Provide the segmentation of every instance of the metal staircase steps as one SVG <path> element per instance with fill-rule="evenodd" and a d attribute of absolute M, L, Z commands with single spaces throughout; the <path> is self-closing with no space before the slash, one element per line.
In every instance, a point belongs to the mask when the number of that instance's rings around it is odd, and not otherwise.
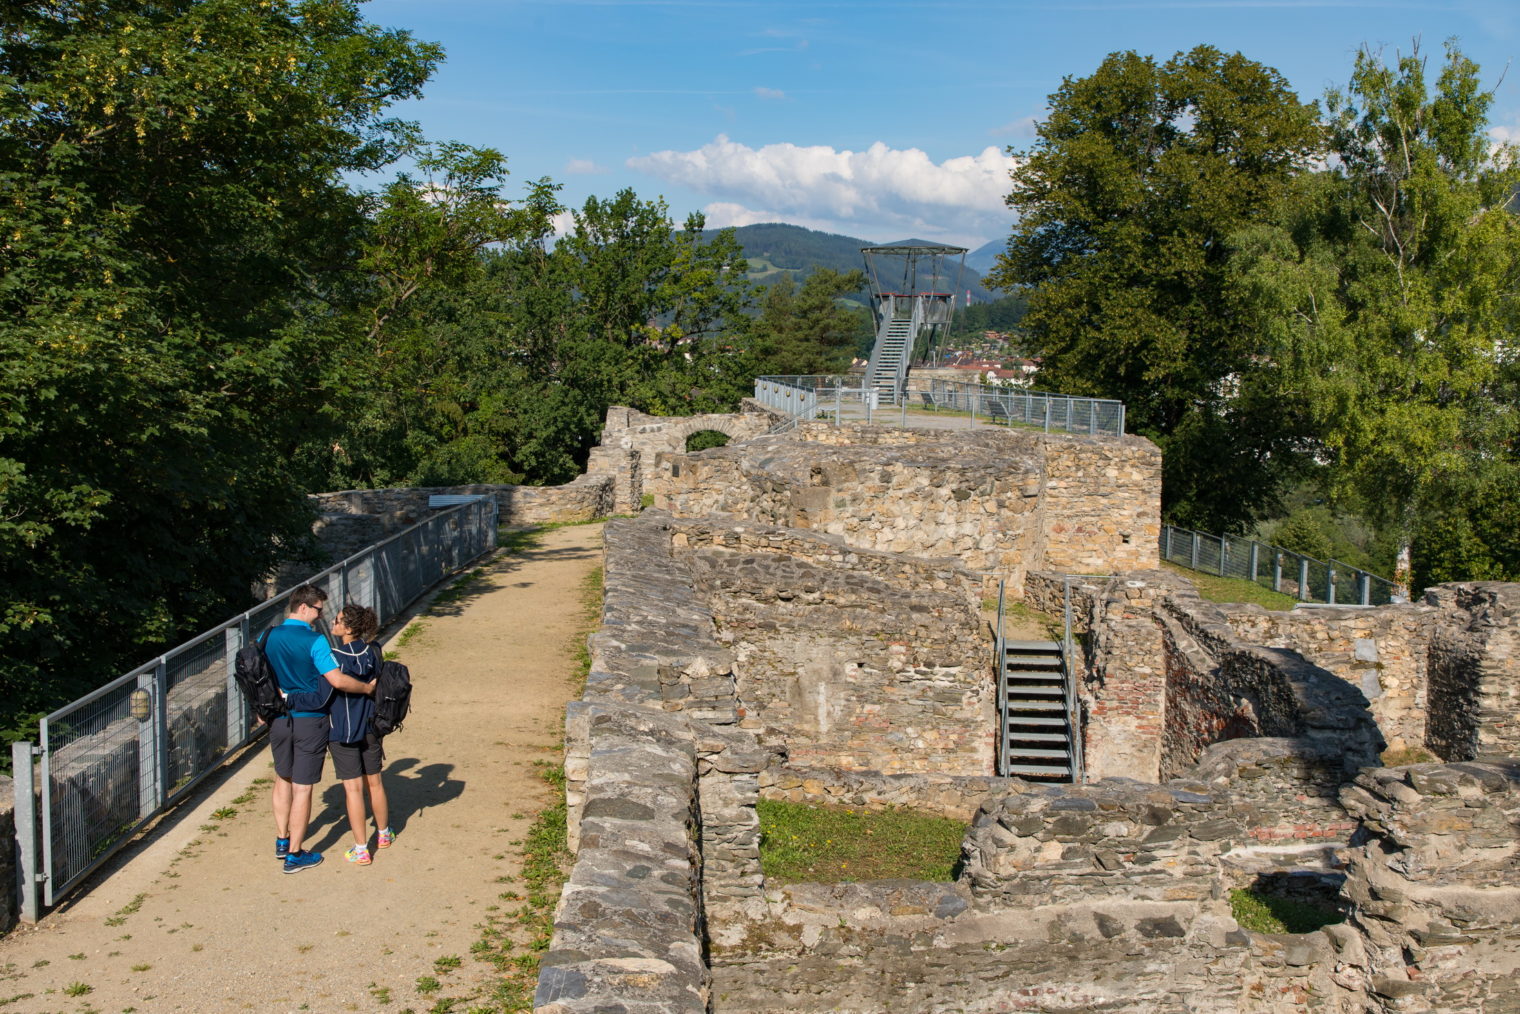
<path fill-rule="evenodd" d="M 1000 766 L 1003 774 L 1049 781 L 1068 781 L 1073 779 L 1075 742 L 1069 716 L 1071 712 L 1070 690 L 1061 643 L 1053 641 L 1004 641 L 999 661 L 1000 729 Z"/>
<path fill-rule="evenodd" d="M 909 319 L 895 318 L 884 322 L 876 340 L 868 368 L 867 386 L 879 391 L 883 401 L 895 403 L 899 386 L 904 378 L 906 360 L 911 352 L 909 345 L 913 330 L 913 321 Z"/>

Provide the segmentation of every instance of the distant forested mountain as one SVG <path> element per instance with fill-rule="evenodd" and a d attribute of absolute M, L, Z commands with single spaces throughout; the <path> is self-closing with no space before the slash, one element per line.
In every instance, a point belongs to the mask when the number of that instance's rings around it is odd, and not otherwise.
<path fill-rule="evenodd" d="M 876 245 L 858 238 L 817 231 L 794 225 L 771 223 L 739 227 L 733 231 L 749 262 L 751 280 L 770 285 L 781 273 L 790 272 L 800 277 L 817 268 L 828 268 L 841 272 L 865 269 L 860 248 Z M 959 256 L 945 259 L 948 270 L 947 289 L 970 290 L 974 301 L 983 302 L 998 298 L 1001 294 L 988 290 L 982 283 L 981 273 L 970 268 L 969 260 L 960 284 L 956 284 L 959 271 Z M 918 245 L 938 245 L 925 240 L 905 239 L 895 243 Z"/>
<path fill-rule="evenodd" d="M 995 265 L 997 257 L 1007 249 L 1007 238 L 1001 238 L 989 242 L 967 254 L 966 262 L 968 266 L 974 268 L 983 275 L 989 272 Z"/>

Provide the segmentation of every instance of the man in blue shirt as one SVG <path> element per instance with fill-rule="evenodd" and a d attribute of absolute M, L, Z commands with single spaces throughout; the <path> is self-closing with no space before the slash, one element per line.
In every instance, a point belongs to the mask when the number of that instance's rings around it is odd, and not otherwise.
<path fill-rule="evenodd" d="M 287 619 L 269 633 L 264 650 L 285 695 L 311 694 L 322 689 L 320 710 L 295 710 L 273 720 L 269 734 L 274 766 L 273 808 L 277 834 L 275 853 L 289 875 L 322 863 L 322 854 L 302 848 L 310 817 L 314 785 L 320 780 L 327 750 L 329 721 L 327 711 L 333 689 L 372 694 L 374 686 L 341 673 L 327 638 L 312 626 L 325 609 L 327 595 L 322 589 L 306 583 L 290 592 Z"/>

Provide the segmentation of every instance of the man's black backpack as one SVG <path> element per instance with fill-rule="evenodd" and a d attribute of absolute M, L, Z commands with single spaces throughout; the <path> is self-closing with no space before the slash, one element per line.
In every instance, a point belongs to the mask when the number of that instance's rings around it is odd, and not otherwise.
<path fill-rule="evenodd" d="M 263 648 L 271 632 L 266 629 L 255 644 L 246 645 L 238 650 L 234 659 L 234 677 L 250 707 L 258 717 L 266 723 L 287 712 L 277 679 Z"/>
<path fill-rule="evenodd" d="M 370 730 L 378 737 L 382 737 L 393 731 L 398 731 L 409 711 L 412 686 L 408 666 L 393 660 L 382 660 L 378 670 L 377 683 L 374 693 L 375 710 L 370 720 Z"/>

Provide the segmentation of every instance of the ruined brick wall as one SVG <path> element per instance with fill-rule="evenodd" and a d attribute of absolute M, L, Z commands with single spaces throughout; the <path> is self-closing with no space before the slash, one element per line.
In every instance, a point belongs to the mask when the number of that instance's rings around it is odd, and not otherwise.
<path fill-rule="evenodd" d="M 930 771 L 964 774 L 989 774 L 993 761 L 994 721 L 989 639 L 975 607 L 969 574 L 848 547 L 834 539 L 753 525 L 685 524 L 673 522 L 677 556 L 707 599 L 722 640 L 733 648 L 736 691 L 745 711 L 745 727 L 755 729 L 762 742 L 783 745 L 794 764 L 887 772 Z M 914 579 L 935 575 L 941 586 Z"/>
<path fill-rule="evenodd" d="M 1520 585 L 1484 582 L 1438 586 L 1427 591 L 1427 601 L 1441 610 L 1430 643 L 1428 714 L 1425 743 L 1437 756 L 1447 760 L 1466 760 L 1483 756 L 1520 754 Z"/>

